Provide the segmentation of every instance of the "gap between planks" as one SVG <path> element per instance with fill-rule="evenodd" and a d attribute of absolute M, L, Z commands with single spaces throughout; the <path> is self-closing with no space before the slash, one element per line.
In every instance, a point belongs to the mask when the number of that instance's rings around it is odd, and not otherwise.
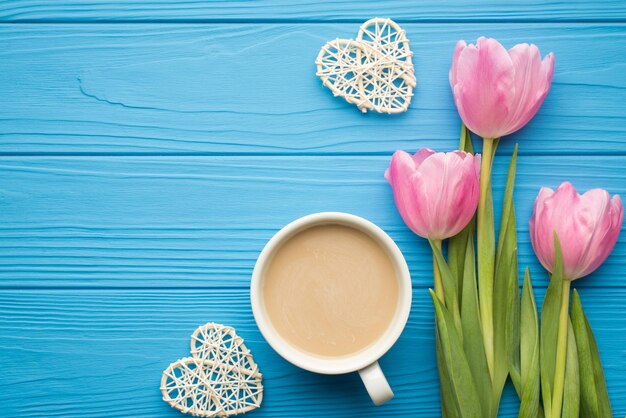
<path fill-rule="evenodd" d="M 183 292 L 194 291 L 200 291 L 223 290 L 238 292 L 244 290 L 249 290 L 249 286 L 243 285 L 219 286 L 212 285 L 206 286 L 101 286 L 97 285 L 93 286 L 78 286 L 74 285 L 64 286 L 47 286 L 43 285 L 31 286 L 5 285 L 0 285 L 0 293 L 3 291 L 13 291 L 17 290 L 24 291 L 93 291 L 97 290 L 120 291 L 152 291 L 156 292 L 163 291 L 179 291 Z M 609 285 L 597 286 L 592 288 L 588 287 L 579 287 L 573 286 L 579 289 L 597 289 L 601 290 L 622 289 L 626 289 L 626 282 L 623 286 Z M 434 286 L 412 285 L 414 291 L 424 290 L 426 291 Z M 548 289 L 546 285 L 539 284 L 533 285 L 533 289 L 543 290 Z M 521 283 L 518 289 L 522 290 Z"/>
<path fill-rule="evenodd" d="M 38 157 L 261 157 L 287 157 L 291 158 L 298 157 L 358 157 L 387 156 L 391 157 L 394 151 L 355 152 L 326 152 L 322 153 L 308 152 L 275 152 L 271 153 L 259 152 L 0 152 L 0 157 L 23 157 L 27 158 Z M 626 149 L 609 152 L 600 152 L 596 153 L 584 152 L 566 153 L 568 152 L 527 152 L 519 151 L 517 156 L 539 157 L 582 156 L 607 157 L 626 156 Z M 498 153 L 497 156 L 509 156 L 509 153 Z M 480 141 L 474 141 L 476 144 Z"/>
<path fill-rule="evenodd" d="M 92 20 L 70 19 L 47 19 L 16 19 L 8 21 L 0 21 L 0 25 L 31 24 L 74 24 L 87 25 L 110 24 L 218 24 L 295 24 L 302 25 L 309 24 L 313 25 L 320 24 L 361 24 L 368 18 L 330 19 L 149 19 L 145 20 L 139 19 L 102 19 Z M 561 20 L 536 18 L 538 19 L 474 19 L 470 18 L 464 19 L 408 19 L 397 18 L 393 20 L 400 24 L 525 24 L 611 24 L 626 24 L 626 18 L 573 19 Z"/>

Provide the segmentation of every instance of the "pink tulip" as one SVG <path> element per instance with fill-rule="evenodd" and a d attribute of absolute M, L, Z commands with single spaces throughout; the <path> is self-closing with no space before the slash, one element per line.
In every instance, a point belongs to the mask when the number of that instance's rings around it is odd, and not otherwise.
<path fill-rule="evenodd" d="M 463 121 L 469 129 L 484 138 L 499 138 L 517 131 L 527 124 L 539 109 L 550 88 L 554 69 L 554 53 L 549 53 L 542 61 L 539 49 L 535 45 L 519 44 L 507 51 L 496 39 L 480 37 L 475 45 L 468 45 L 462 40 L 457 43 L 449 76 L 456 106 Z"/>
<path fill-rule="evenodd" d="M 574 280 L 590 274 L 600 266 L 611 252 L 617 240 L 622 225 L 624 212 L 620 197 L 616 195 L 611 198 L 608 192 L 602 189 L 592 189 L 582 195 L 578 194 L 571 183 L 565 182 L 558 187 L 556 191 L 545 187 L 540 190 L 534 205 L 534 212 L 530 220 L 530 235 L 533 248 L 542 265 L 552 273 L 554 266 L 554 230 L 557 234 L 562 248 L 565 280 Z"/>
<path fill-rule="evenodd" d="M 396 205 L 404 221 L 411 230 L 422 237 L 440 240 L 456 235 L 468 224 L 476 210 L 479 197 L 479 185 L 480 155 L 474 155 L 461 151 L 445 153 L 437 153 L 425 147 L 413 156 L 403 151 L 396 151 L 392 157 L 390 166 L 384 175 L 392 187 Z"/>

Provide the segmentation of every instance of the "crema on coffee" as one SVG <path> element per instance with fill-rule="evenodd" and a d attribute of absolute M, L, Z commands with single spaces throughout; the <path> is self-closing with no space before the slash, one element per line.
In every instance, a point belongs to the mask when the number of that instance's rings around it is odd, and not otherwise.
<path fill-rule="evenodd" d="M 377 341 L 389 326 L 396 312 L 399 295 L 399 283 L 392 259 L 377 241 L 358 229 L 337 224 L 312 226 L 297 233 L 282 244 L 272 257 L 263 274 L 262 287 L 263 306 L 272 325 L 283 339 L 292 346 L 309 354 L 326 357 L 348 356 L 365 349 Z"/>

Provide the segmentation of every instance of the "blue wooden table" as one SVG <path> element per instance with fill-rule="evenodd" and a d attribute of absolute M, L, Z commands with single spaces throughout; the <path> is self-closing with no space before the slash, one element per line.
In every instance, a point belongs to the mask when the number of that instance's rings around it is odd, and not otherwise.
<path fill-rule="evenodd" d="M 394 149 L 413 151 L 424 146 L 447 151 L 457 147 L 459 122 L 446 78 L 456 40 L 474 40 L 481 35 L 493 36 L 509 47 L 518 42 L 533 42 L 557 57 L 552 91 L 532 124 L 503 141 L 494 168 L 495 207 L 500 206 L 505 168 L 515 141 L 520 144 L 516 198 L 521 266 L 530 265 L 539 300 L 548 282 L 530 247 L 527 222 L 538 188 L 571 180 L 580 191 L 599 186 L 626 197 L 626 7 L 624 0 L 532 0 L 522 3 L 503 0 L 384 2 L 275 0 L 257 1 L 114 0 L 82 1 L 3 0 L 0 4 L 0 294 L 0 417 L 175 417 L 180 415 L 160 400 L 159 377 L 169 363 L 188 355 L 188 338 L 196 327 L 209 321 L 233 325 L 246 340 L 264 374 L 266 391 L 262 408 L 249 416 L 416 416 L 438 417 L 438 386 L 434 356 L 432 307 L 426 290 L 432 283 L 428 243 L 412 235 L 399 218 L 383 175 Z M 299 370 L 276 355 L 263 340 L 253 320 L 247 290 L 256 256 L 275 231 L 298 216 L 325 210 L 353 212 L 381 225 L 398 243 L 407 258 L 414 286 L 414 305 L 404 334 L 381 362 L 397 397 L 378 409 L 371 404 L 356 375 L 320 376 Z M 312 62 L 327 39 L 354 37 L 361 22 L 375 16 L 393 17 L 408 31 L 419 85 L 408 113 L 392 116 L 362 114 L 321 87 Z M 609 260 L 593 276 L 576 283 L 599 343 L 615 417 L 626 415 L 626 235 L 622 236 Z M 502 417 L 517 417 L 517 399 L 508 387 L 500 409 Z"/>

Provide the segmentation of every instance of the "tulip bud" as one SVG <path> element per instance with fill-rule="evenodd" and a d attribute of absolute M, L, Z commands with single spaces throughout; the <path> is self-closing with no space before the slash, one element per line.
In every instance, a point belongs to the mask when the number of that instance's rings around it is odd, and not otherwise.
<path fill-rule="evenodd" d="M 392 187 L 397 208 L 408 227 L 419 236 L 436 240 L 446 239 L 459 233 L 471 220 L 476 210 L 479 197 L 479 185 L 480 155 L 474 155 L 461 151 L 445 153 L 437 153 L 425 147 L 413 156 L 403 151 L 396 151 L 391 160 L 391 164 L 385 175 Z"/>
<path fill-rule="evenodd" d="M 560 240 L 563 256 L 564 278 L 568 280 L 574 280 L 590 274 L 600 266 L 612 251 L 621 229 L 624 211 L 620 197 L 616 195 L 611 198 L 608 192 L 602 189 L 592 189 L 582 195 L 578 194 L 571 183 L 565 182 L 558 187 L 556 191 L 545 187 L 541 189 L 536 199 L 530 223 L 530 233 L 533 249 L 541 263 L 551 273 L 554 268 L 554 231 Z"/>
<path fill-rule="evenodd" d="M 550 52 L 542 61 L 539 49 L 535 45 L 519 44 L 507 51 L 496 39 L 480 37 L 475 45 L 459 41 L 454 52 L 453 61 L 449 75 L 450 84 L 453 91 L 454 100 L 463 121 L 470 130 L 484 138 L 499 138 L 521 129 L 535 115 L 550 89 L 554 68 L 554 56 Z"/>

